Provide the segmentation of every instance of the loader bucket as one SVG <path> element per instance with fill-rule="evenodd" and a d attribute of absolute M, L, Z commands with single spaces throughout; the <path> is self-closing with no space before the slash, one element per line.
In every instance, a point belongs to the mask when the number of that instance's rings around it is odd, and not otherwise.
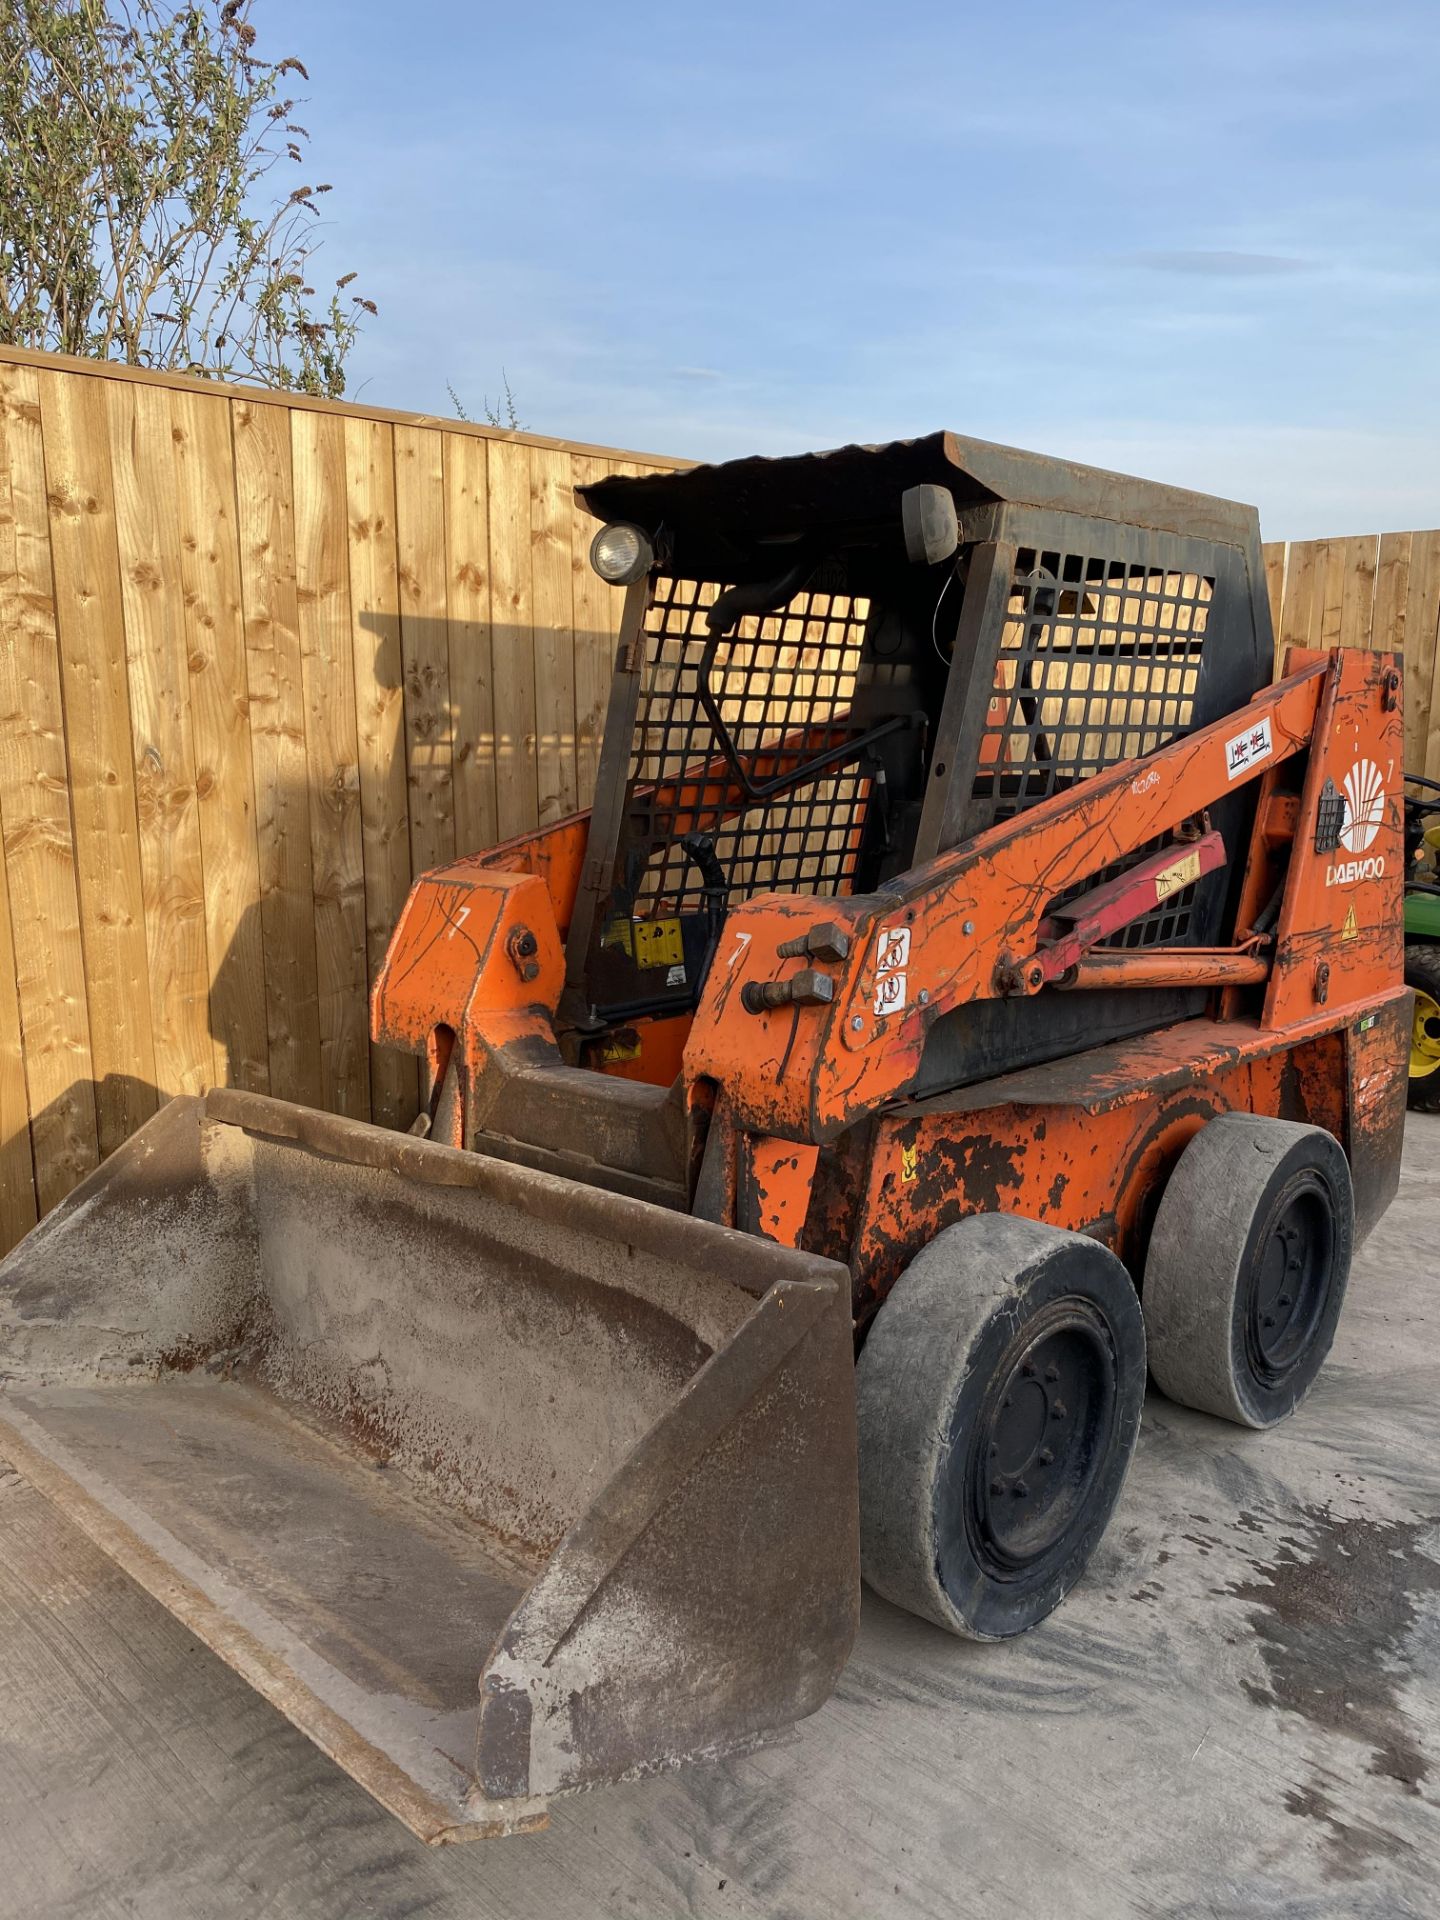
<path fill-rule="evenodd" d="M 754 1744 L 822 1704 L 845 1662 L 859 1610 L 855 1433 L 848 1273 L 833 1263 L 554 1176 L 233 1091 L 172 1101 L 0 1264 L 0 1451 L 130 1573 L 417 1834 L 433 1842 L 542 1826 L 551 1795 Z"/>

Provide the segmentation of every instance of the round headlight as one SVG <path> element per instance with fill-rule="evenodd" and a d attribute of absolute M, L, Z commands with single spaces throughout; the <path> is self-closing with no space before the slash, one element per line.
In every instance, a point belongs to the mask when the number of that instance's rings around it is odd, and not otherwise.
<path fill-rule="evenodd" d="M 640 528 L 623 522 L 604 526 L 595 536 L 590 549 L 590 562 L 595 572 L 609 584 L 628 585 L 642 578 L 652 567 L 654 556 L 650 540 Z"/>

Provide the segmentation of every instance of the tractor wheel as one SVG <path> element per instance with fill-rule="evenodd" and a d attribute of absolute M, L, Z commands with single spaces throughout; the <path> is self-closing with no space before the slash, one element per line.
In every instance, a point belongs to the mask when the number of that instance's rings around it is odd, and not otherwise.
<path fill-rule="evenodd" d="M 1337 1140 L 1321 1128 L 1251 1114 L 1227 1113 L 1210 1120 L 1184 1148 L 1162 1196 L 1149 1246 L 1142 1294 L 1151 1370 L 1159 1387 L 1176 1402 L 1254 1428 L 1267 1428 L 1286 1418 L 1309 1390 L 1329 1351 L 1342 1306 L 1355 1234 L 1349 1165 Z"/>
<path fill-rule="evenodd" d="M 1412 944 L 1405 947 L 1405 983 L 1415 991 L 1415 1002 L 1409 1062 L 1407 1101 L 1411 1110 L 1440 1112 L 1440 944 Z"/>
<path fill-rule="evenodd" d="M 1022 1633 L 1051 1613 L 1082 1574 L 1118 1500 L 1138 1432 L 1146 1374 L 1144 1325 L 1133 1283 L 1119 1259 L 1094 1240 L 1019 1217 L 981 1214 L 949 1227 L 914 1259 L 880 1308 L 857 1364 L 862 1570 L 870 1585 L 887 1598 L 959 1636 L 991 1641 Z"/>

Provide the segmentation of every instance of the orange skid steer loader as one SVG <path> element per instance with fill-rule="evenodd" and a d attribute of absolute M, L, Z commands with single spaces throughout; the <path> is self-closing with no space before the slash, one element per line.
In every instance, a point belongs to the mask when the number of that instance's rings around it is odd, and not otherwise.
<path fill-rule="evenodd" d="M 823 1703 L 848 1657 L 862 1582 L 955 1634 L 1003 1638 L 1042 1620 L 1080 1576 L 1119 1497 L 1148 1376 L 1177 1401 L 1258 1428 L 1293 1411 L 1331 1346 L 1353 1247 L 1395 1192 L 1410 1028 L 1402 975 L 1401 676 L 1390 654 L 1293 652 L 1277 684 L 1255 514 L 1225 502 L 941 434 L 910 442 L 593 484 L 594 567 L 626 595 L 593 810 L 420 878 L 373 990 L 374 1037 L 424 1058 L 430 1101 L 410 1136 L 233 1091 L 172 1101 L 0 1265 L 0 1448 L 87 1533 L 417 1833 L 434 1841 L 538 1827 L 556 1794 L 755 1744 Z"/>

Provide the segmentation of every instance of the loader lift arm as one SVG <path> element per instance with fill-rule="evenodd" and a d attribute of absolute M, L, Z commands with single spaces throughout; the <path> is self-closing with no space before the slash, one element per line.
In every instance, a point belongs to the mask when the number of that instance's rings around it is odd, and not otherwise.
<path fill-rule="evenodd" d="M 770 895 L 733 908 L 714 971 L 719 989 L 698 1012 L 687 1052 L 687 1070 L 720 1085 L 740 1124 L 819 1142 L 841 1131 L 858 1114 L 910 1091 L 930 1026 L 961 1003 L 1038 991 L 1046 983 L 1041 932 L 1055 901 L 1107 866 L 1200 815 L 1217 801 L 1308 748 L 1329 677 L 1341 668 L 1322 655 L 1258 696 L 1249 706 L 1136 762 L 1127 762 L 1046 800 L 923 866 L 879 894 L 839 902 Z M 830 967 L 834 997 L 826 1004 L 759 1013 L 753 1026 L 732 1014 L 746 984 L 786 977 L 778 949 L 823 916 L 849 934 L 849 956 Z M 1201 959 L 1194 954 L 1112 953 L 1102 960 L 1107 985 L 1151 985 L 1157 966 L 1185 965 L 1190 983 L 1217 984 L 1255 976 L 1253 948 L 1244 944 Z M 1269 737 L 1268 752 L 1232 774 L 1226 746 L 1251 733 Z M 1166 863 L 1184 857 L 1188 848 L 1177 842 Z"/>

